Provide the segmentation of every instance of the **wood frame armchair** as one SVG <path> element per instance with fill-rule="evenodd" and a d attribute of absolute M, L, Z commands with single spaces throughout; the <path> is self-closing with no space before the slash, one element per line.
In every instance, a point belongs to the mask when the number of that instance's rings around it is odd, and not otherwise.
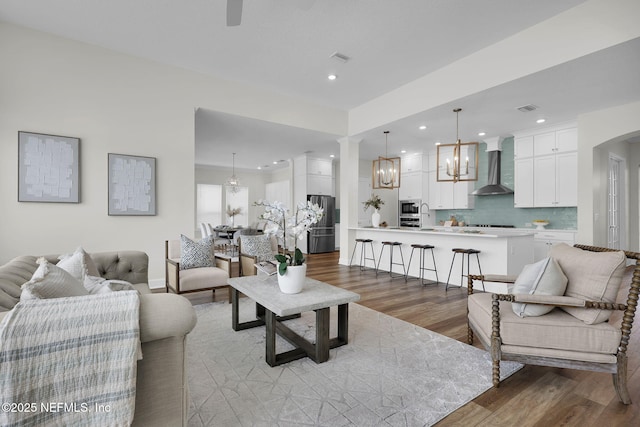
<path fill-rule="evenodd" d="M 203 267 L 186 270 L 181 270 L 180 265 L 181 259 L 175 254 L 176 249 L 172 249 L 172 245 L 179 244 L 179 241 L 173 241 L 165 240 L 165 285 L 168 292 L 172 292 L 178 294 L 206 291 L 210 290 L 215 293 L 216 288 L 228 288 L 228 300 L 231 304 L 231 292 L 227 280 L 231 275 L 231 259 L 215 257 L 215 267 Z"/>
<path fill-rule="evenodd" d="M 630 405 L 631 400 L 627 387 L 627 350 L 636 310 L 640 288 L 640 253 L 625 251 L 627 259 L 636 260 L 631 282 L 621 284 L 619 295 L 626 289 L 626 304 L 584 300 L 566 296 L 520 295 L 508 294 L 494 294 L 482 296 L 473 293 L 473 280 L 480 280 L 513 283 L 513 278 L 482 275 L 469 275 L 468 280 L 468 343 L 473 345 L 474 335 L 491 354 L 493 386 L 497 388 L 500 383 L 500 360 L 513 361 L 527 364 L 611 373 L 615 390 L 621 402 Z M 518 327 L 517 322 L 528 318 L 521 319 L 514 315 L 509 303 L 518 303 L 552 305 L 556 307 L 579 307 L 583 309 L 598 309 L 622 312 L 619 329 L 614 326 L 612 321 L 586 326 L 582 321 L 573 318 L 577 327 L 586 329 L 590 327 L 598 328 L 597 333 L 601 335 L 607 334 L 608 340 L 617 343 L 617 348 L 608 354 L 589 353 L 584 350 L 558 349 L 543 349 L 532 347 L 528 351 L 511 343 L 505 343 L 501 328 L 506 327 L 511 328 Z M 615 252 L 611 249 L 582 245 L 574 245 L 575 248 L 593 252 Z M 556 310 L 556 315 L 568 317 L 569 322 L 572 315 Z M 485 306 L 478 310 L 478 302 L 481 297 Z M 486 312 L 487 316 L 478 315 L 477 312 Z M 538 317 L 543 319 L 551 313 Z M 474 313 L 470 314 L 470 305 Z M 483 322 L 490 322 L 490 327 Z M 477 321 L 482 317 L 482 322 Z"/>

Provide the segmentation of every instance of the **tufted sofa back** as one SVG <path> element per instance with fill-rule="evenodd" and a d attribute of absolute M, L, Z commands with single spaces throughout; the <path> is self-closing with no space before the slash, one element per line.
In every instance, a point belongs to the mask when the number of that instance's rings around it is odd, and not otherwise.
<path fill-rule="evenodd" d="M 102 252 L 90 254 L 101 276 L 107 279 L 115 279 L 124 280 L 134 284 L 143 283 L 148 283 L 148 255 L 140 251 L 115 251 L 111 252 Z M 38 257 L 34 256 L 19 256 L 0 267 L 0 312 L 11 310 L 19 300 L 22 284 L 30 280 L 38 265 L 36 261 Z M 58 255 L 48 255 L 44 257 L 50 262 L 54 264 L 58 262 Z"/>

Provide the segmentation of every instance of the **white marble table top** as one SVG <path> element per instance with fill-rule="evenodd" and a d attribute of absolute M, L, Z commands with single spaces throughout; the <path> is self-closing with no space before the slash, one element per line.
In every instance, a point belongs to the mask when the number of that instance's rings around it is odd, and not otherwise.
<path fill-rule="evenodd" d="M 307 277 L 302 292 L 295 294 L 284 294 L 279 289 L 276 276 L 262 276 L 247 276 L 228 279 L 227 283 L 278 316 L 286 316 L 328 307 L 340 305 L 360 300 L 360 295 Z"/>

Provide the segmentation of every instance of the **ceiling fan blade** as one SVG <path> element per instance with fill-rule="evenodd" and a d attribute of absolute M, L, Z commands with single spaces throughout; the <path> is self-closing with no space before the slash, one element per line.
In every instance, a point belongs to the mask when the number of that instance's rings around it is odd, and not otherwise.
<path fill-rule="evenodd" d="M 238 26 L 241 22 L 242 14 L 243 0 L 227 0 L 227 26 Z"/>

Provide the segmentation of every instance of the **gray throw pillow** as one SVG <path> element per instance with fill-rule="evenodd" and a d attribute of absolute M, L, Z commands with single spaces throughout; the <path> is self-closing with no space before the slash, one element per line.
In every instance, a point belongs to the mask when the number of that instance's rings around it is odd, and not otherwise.
<path fill-rule="evenodd" d="M 564 295 L 568 280 L 557 262 L 551 258 L 546 258 L 538 262 L 525 266 L 515 282 L 512 293 L 515 294 L 560 296 Z M 512 303 L 513 312 L 520 317 L 531 317 L 544 315 L 553 310 L 554 306 L 534 304 Z"/>
<path fill-rule="evenodd" d="M 180 269 L 182 270 L 205 267 L 214 267 L 213 235 L 196 242 L 181 234 L 181 256 Z"/>
<path fill-rule="evenodd" d="M 241 252 L 244 254 L 254 256 L 257 258 L 257 262 L 269 261 L 274 260 L 274 255 L 271 243 L 271 236 L 266 234 L 262 235 L 240 235 L 240 242 Z"/>

